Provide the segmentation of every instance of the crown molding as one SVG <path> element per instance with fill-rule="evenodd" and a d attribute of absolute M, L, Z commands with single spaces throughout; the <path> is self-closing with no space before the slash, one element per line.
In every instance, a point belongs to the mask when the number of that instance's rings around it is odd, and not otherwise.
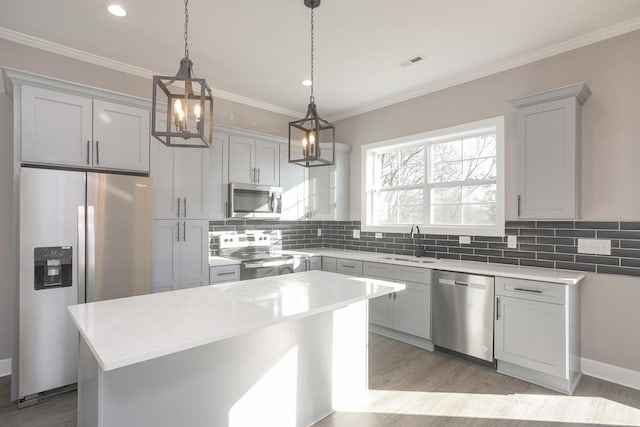
<path fill-rule="evenodd" d="M 16 43 L 74 59 L 95 65 L 143 78 L 151 80 L 154 75 L 164 75 L 164 74 L 111 59 L 33 36 L 6 28 L 0 26 L 0 38 Z M 303 113 L 233 93 L 212 87 L 212 90 L 215 97 L 257 108 L 269 111 L 291 117 L 297 117 L 305 115 Z"/>
<path fill-rule="evenodd" d="M 449 78 L 424 87 L 417 91 L 399 96 L 358 108 L 338 113 L 329 117 L 329 121 L 334 122 L 416 98 L 441 90 L 515 68 L 589 45 L 640 29 L 640 16 L 609 27 L 586 34 L 521 56 Z"/>

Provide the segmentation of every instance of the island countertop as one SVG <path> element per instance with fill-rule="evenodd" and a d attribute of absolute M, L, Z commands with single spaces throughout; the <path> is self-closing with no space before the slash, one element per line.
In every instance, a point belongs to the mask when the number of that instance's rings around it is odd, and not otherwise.
<path fill-rule="evenodd" d="M 404 285 L 386 281 L 319 271 L 305 272 L 217 285 L 82 304 L 68 307 L 73 321 L 102 369 L 106 371 L 115 369 L 233 337 L 261 328 L 292 320 L 338 309 L 353 303 L 384 295 L 404 289 Z"/>

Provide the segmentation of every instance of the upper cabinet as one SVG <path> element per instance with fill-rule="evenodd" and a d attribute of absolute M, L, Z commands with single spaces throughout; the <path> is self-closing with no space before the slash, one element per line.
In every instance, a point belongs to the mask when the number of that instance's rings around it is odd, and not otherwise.
<path fill-rule="evenodd" d="M 592 93 L 584 82 L 512 101 L 517 108 L 516 115 L 517 122 L 516 133 L 517 163 L 517 217 L 525 219 L 578 219 L 580 215 L 580 158 L 581 106 Z"/>
<path fill-rule="evenodd" d="M 307 188 L 308 188 L 308 218 L 316 220 L 349 220 L 349 181 L 350 177 L 349 170 L 350 153 L 349 152 L 350 147 L 336 144 L 335 164 L 331 166 L 317 167 L 309 168 Z"/>
<path fill-rule="evenodd" d="M 149 169 L 150 109 L 95 98 L 89 89 L 86 97 L 80 92 L 74 93 L 24 84 L 20 86 L 21 152 L 21 161 L 26 163 L 96 169 L 129 171 L 147 173 Z"/>
<path fill-rule="evenodd" d="M 231 134 L 229 142 L 229 182 L 264 185 L 269 186 L 279 186 L 280 182 L 280 143 L 276 142 L 257 139 L 245 136 Z"/>

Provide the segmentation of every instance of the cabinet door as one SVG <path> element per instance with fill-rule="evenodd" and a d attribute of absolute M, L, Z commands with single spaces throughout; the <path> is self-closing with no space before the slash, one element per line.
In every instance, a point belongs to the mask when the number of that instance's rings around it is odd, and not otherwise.
<path fill-rule="evenodd" d="M 150 175 L 154 181 L 154 217 L 157 219 L 167 219 L 178 218 L 178 203 L 182 203 L 178 191 L 180 169 L 179 160 L 177 157 L 176 149 L 169 147 L 154 139 L 151 143 L 151 164 Z"/>
<path fill-rule="evenodd" d="M 394 317 L 393 328 L 399 331 L 427 339 L 430 339 L 430 285 L 407 282 L 405 290 L 394 293 Z"/>
<path fill-rule="evenodd" d="M 102 169 L 115 169 L 142 172 L 149 172 L 150 113 L 144 109 L 98 100 L 93 100 L 93 131 L 94 147 L 93 166 Z"/>
<path fill-rule="evenodd" d="M 156 220 L 154 223 L 154 242 L 153 265 L 153 291 L 158 292 L 178 289 L 180 282 L 180 258 L 178 236 L 178 230 L 179 222 L 175 220 Z"/>
<path fill-rule="evenodd" d="M 82 167 L 90 166 L 91 162 L 92 126 L 92 99 L 28 86 L 21 86 L 21 112 L 22 158 L 23 162 Z"/>
<path fill-rule="evenodd" d="M 276 186 L 280 186 L 280 143 L 274 142 L 257 140 L 255 143 L 255 149 L 254 153 L 255 157 L 255 163 L 257 178 L 257 182 L 261 185 Z"/>
<path fill-rule="evenodd" d="M 375 298 L 369 300 L 369 321 L 370 323 L 388 328 L 394 328 L 394 314 L 393 293 Z"/>
<path fill-rule="evenodd" d="M 318 220 L 333 220 L 335 215 L 335 187 L 332 188 L 332 184 L 335 186 L 335 166 L 319 167 L 309 168 L 308 189 L 308 206 L 311 218 Z"/>
<path fill-rule="evenodd" d="M 576 117 L 577 101 L 574 97 L 518 108 L 517 113 L 517 143 L 519 214 L 520 218 L 545 219 L 574 219 L 579 214 L 576 199 L 576 138 L 578 134 L 576 127 Z"/>
<path fill-rule="evenodd" d="M 210 153 L 208 148 L 174 148 L 178 153 L 178 158 L 180 159 L 179 178 L 180 182 L 178 195 L 181 199 L 181 217 L 188 219 L 208 219 L 209 198 L 208 189 L 208 185 Z"/>
<path fill-rule="evenodd" d="M 236 183 L 245 183 L 250 184 L 255 183 L 255 166 L 254 162 L 255 140 L 237 135 L 231 135 L 229 142 L 229 182 Z"/>
<path fill-rule="evenodd" d="M 224 177 L 223 152 L 228 141 L 229 136 L 226 134 L 214 132 L 212 145 L 209 151 L 210 155 L 209 166 L 208 189 L 209 198 L 209 218 L 215 220 L 222 220 L 226 218 L 227 214 L 228 190 L 227 180 Z"/>
<path fill-rule="evenodd" d="M 335 161 L 336 161 L 335 170 L 330 173 L 330 188 L 333 189 L 329 197 L 331 203 L 335 207 L 333 213 L 333 219 L 340 221 L 345 221 L 349 220 L 350 212 L 350 152 L 337 151 Z"/>
<path fill-rule="evenodd" d="M 208 284 L 209 280 L 208 249 L 208 220 L 187 220 L 185 221 L 180 221 L 180 263 L 181 275 L 180 288 L 186 288 L 200 286 Z"/>
<path fill-rule="evenodd" d="M 283 189 L 282 208 L 281 220 L 296 220 L 305 218 L 306 212 L 306 182 L 307 168 L 292 163 L 288 163 L 288 150 L 283 148 L 280 154 L 280 185 Z"/>
<path fill-rule="evenodd" d="M 565 377 L 567 347 L 565 347 L 566 335 L 566 327 L 564 317 L 565 309 L 563 305 L 552 304 L 510 297 L 498 296 L 496 301 L 497 317 L 495 324 L 495 355 L 496 359 L 508 362 L 538 371 L 561 377 Z"/>

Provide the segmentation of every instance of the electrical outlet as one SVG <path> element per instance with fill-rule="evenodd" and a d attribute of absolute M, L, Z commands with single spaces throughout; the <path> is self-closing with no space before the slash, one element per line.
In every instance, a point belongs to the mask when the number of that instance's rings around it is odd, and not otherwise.
<path fill-rule="evenodd" d="M 471 237 L 469 236 L 459 236 L 459 244 L 470 244 L 471 242 Z"/>
<path fill-rule="evenodd" d="M 360 238 L 360 230 L 353 230 L 353 238 L 358 239 Z"/>
<path fill-rule="evenodd" d="M 611 240 L 605 239 L 597 239 L 595 245 L 595 253 L 598 255 L 611 255 Z"/>
<path fill-rule="evenodd" d="M 579 237 L 578 242 L 578 253 L 595 254 L 596 254 L 597 240 L 595 239 L 580 239 Z"/>
<path fill-rule="evenodd" d="M 318 237 L 322 236 L 322 229 L 317 229 L 317 235 Z"/>
<path fill-rule="evenodd" d="M 507 247 L 511 249 L 516 249 L 517 247 L 517 236 L 515 235 L 511 235 L 507 236 Z"/>
<path fill-rule="evenodd" d="M 376 233 L 375 234 L 375 238 L 377 239 L 381 239 L 383 237 L 382 234 L 383 233 L 378 232 Z"/>

